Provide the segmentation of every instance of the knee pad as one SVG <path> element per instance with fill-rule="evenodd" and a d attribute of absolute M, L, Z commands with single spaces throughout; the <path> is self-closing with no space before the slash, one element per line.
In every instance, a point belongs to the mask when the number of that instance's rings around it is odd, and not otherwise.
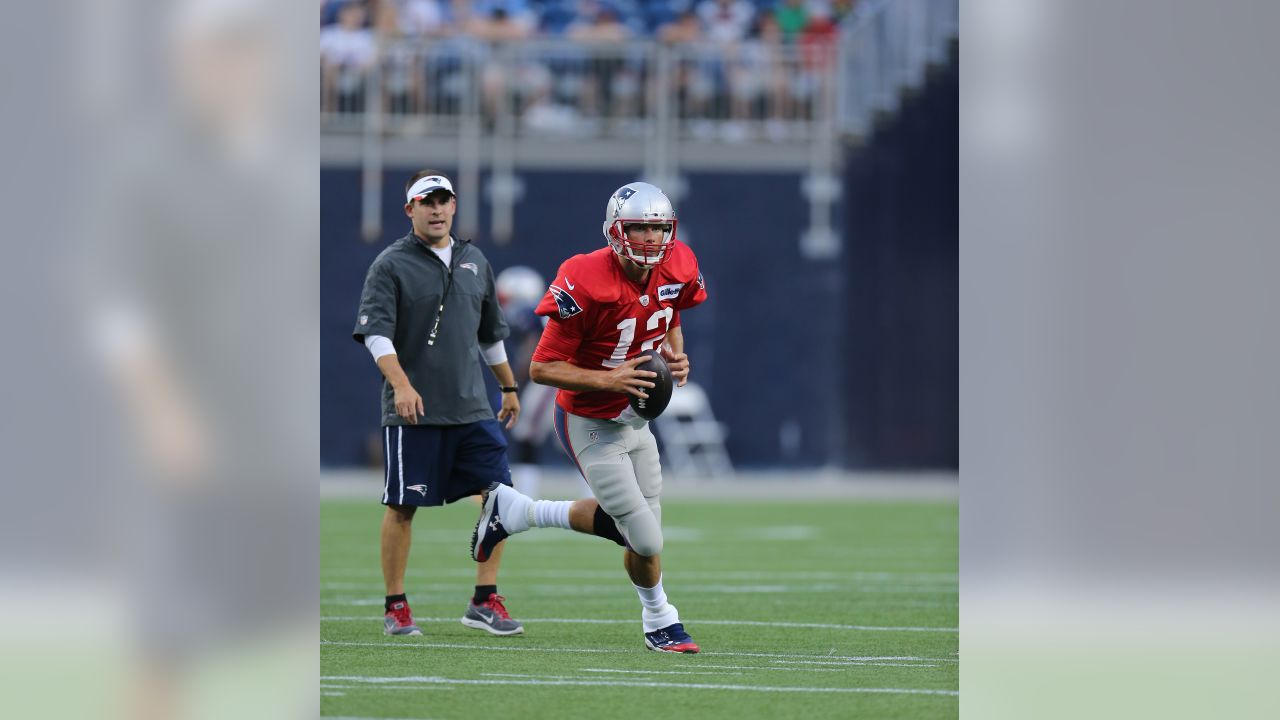
<path fill-rule="evenodd" d="M 659 554 L 663 544 L 660 525 L 651 508 L 658 498 L 647 499 L 640 491 L 629 463 L 599 463 L 585 468 L 588 481 L 602 510 L 613 518 L 618 528 L 633 551 L 647 557 Z"/>
<path fill-rule="evenodd" d="M 619 520 L 619 527 L 627 537 L 630 548 L 636 553 L 642 556 L 651 557 L 659 555 L 663 548 L 663 539 L 660 526 L 647 507 L 628 518 Z"/>

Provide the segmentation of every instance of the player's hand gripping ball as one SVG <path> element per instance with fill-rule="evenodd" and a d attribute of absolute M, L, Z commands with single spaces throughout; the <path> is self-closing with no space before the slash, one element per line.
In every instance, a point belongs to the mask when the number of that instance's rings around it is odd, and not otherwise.
<path fill-rule="evenodd" d="M 654 383 L 655 387 L 646 389 L 647 398 L 639 398 L 634 395 L 630 396 L 630 404 L 632 408 L 638 415 L 647 420 L 652 420 L 658 417 L 667 407 L 670 401 L 674 385 L 672 374 L 667 363 L 657 350 L 649 350 L 640 354 L 650 358 L 646 361 L 635 366 L 637 370 L 654 372 L 657 376 L 649 380 Z"/>

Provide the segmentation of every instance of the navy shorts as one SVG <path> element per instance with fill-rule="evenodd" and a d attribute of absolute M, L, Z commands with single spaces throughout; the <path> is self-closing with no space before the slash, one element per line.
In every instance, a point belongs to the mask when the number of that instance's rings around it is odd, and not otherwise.
<path fill-rule="evenodd" d="M 438 426 L 384 426 L 384 491 L 381 502 L 386 505 L 438 506 L 480 493 L 494 481 L 512 486 L 507 456 L 507 440 L 497 420 L 486 420 L 462 425 Z"/>

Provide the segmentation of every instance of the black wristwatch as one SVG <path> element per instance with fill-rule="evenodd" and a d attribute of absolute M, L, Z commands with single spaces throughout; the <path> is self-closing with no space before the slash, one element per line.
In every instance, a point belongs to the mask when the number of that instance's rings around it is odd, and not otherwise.
<path fill-rule="evenodd" d="M 520 390 L 518 386 L 500 386 L 499 389 L 504 393 L 516 393 Z"/>

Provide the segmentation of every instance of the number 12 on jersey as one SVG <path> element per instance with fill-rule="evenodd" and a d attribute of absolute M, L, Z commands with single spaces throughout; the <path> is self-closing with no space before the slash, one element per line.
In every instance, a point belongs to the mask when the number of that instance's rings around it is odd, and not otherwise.
<path fill-rule="evenodd" d="M 624 362 L 634 340 L 637 323 L 637 318 L 629 318 L 615 326 L 620 332 L 620 338 L 610 358 L 603 361 L 601 365 L 611 368 L 616 368 Z M 673 308 L 665 307 L 650 315 L 646 323 L 646 331 L 652 331 L 657 329 L 661 321 L 665 321 L 663 332 L 654 338 L 643 342 L 640 348 L 641 353 L 652 349 L 664 339 L 674 314 Z"/>

